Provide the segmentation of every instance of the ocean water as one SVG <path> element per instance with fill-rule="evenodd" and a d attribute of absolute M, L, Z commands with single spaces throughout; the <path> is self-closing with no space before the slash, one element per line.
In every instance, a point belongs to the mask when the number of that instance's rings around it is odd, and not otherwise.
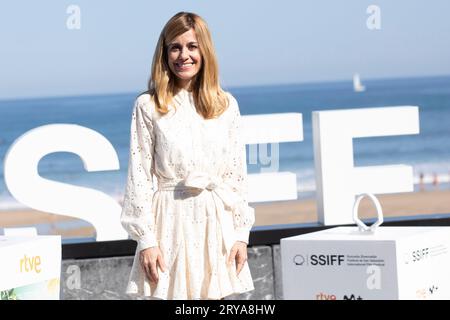
<path fill-rule="evenodd" d="M 354 140 L 354 157 L 356 166 L 396 164 L 404 164 L 413 165 L 416 182 L 420 173 L 425 174 L 425 182 L 431 182 L 433 173 L 437 175 L 441 183 L 448 183 L 450 172 L 450 76 L 430 78 L 386 79 L 363 81 L 367 91 L 360 93 L 353 92 L 351 81 L 343 82 L 250 87 L 227 88 L 236 98 L 239 103 L 242 115 L 293 112 L 303 113 L 304 141 L 279 144 L 279 162 L 278 171 L 290 171 L 297 174 L 299 198 L 311 197 L 315 190 L 314 163 L 312 137 L 312 111 L 357 108 L 409 105 L 419 106 L 420 124 L 420 134 L 412 135 L 357 139 Z M 0 156 L 2 160 L 0 167 L 0 210 L 24 207 L 11 196 L 4 183 L 3 161 L 6 153 L 16 139 L 28 131 L 39 126 L 56 123 L 68 123 L 81 125 L 97 131 L 108 139 L 114 147 L 118 155 L 120 163 L 120 170 L 100 172 L 86 172 L 79 157 L 73 154 L 64 152 L 49 154 L 39 161 L 38 170 L 41 176 L 53 180 L 96 189 L 104 192 L 119 200 L 122 198 L 125 186 L 128 160 L 129 134 L 132 106 L 137 93 L 124 94 L 0 101 Z M 255 164 L 248 164 L 248 173 L 269 172 L 272 165 L 264 165 L 259 162 Z"/>

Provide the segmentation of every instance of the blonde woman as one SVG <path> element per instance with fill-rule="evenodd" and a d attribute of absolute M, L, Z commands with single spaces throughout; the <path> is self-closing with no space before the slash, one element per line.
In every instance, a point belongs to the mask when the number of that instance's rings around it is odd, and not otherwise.
<path fill-rule="evenodd" d="M 218 66 L 209 30 L 204 20 L 196 14 L 181 12 L 171 18 L 162 30 L 154 54 L 148 92 L 139 96 L 136 100 L 132 115 L 128 177 L 121 218 L 121 223 L 138 245 L 126 293 L 162 299 L 222 299 L 228 295 L 255 290 L 247 260 L 247 247 L 250 230 L 254 222 L 254 210 L 247 203 L 247 176 L 245 148 L 240 131 L 240 112 L 236 99 L 221 89 L 218 78 Z M 157 186 L 153 182 L 153 174 L 157 181 Z"/>

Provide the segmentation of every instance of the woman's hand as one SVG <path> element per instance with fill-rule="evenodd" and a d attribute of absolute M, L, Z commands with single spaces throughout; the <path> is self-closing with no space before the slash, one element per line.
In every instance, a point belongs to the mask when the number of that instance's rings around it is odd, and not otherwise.
<path fill-rule="evenodd" d="M 166 266 L 161 252 L 159 246 L 154 246 L 156 247 L 151 247 L 140 251 L 140 262 L 141 266 L 144 271 L 150 282 L 158 282 L 159 276 L 157 269 L 158 266 L 164 273 L 166 270 Z"/>
<path fill-rule="evenodd" d="M 247 260 L 247 243 L 240 241 L 236 241 L 231 250 L 228 262 L 229 266 L 235 259 L 236 266 L 236 270 L 238 276 L 239 274 Z"/>

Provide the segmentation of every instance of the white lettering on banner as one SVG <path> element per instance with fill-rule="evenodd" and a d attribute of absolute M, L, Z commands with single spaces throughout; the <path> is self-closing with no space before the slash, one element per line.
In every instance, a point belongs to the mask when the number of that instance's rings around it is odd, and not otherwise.
<path fill-rule="evenodd" d="M 96 171 L 119 170 L 119 161 L 113 146 L 105 137 L 95 131 L 81 126 L 70 124 L 52 124 L 39 127 L 29 131 L 15 141 L 6 154 L 4 164 L 6 186 L 15 199 L 31 208 L 41 211 L 69 216 L 89 221 L 95 228 L 97 233 L 96 240 L 101 241 L 123 239 L 127 239 L 127 234 L 120 223 L 121 206 L 115 200 L 105 193 L 92 189 L 49 180 L 41 177 L 38 173 L 38 163 L 44 156 L 56 152 L 71 152 L 81 157 L 85 170 L 91 172 Z"/>
<path fill-rule="evenodd" d="M 268 168 L 264 167 L 261 168 L 261 172 L 270 172 L 279 171 L 279 145 L 276 143 L 272 143 L 271 146 L 271 153 L 269 158 L 268 153 L 269 155 L 267 144 L 262 144 L 258 145 L 259 153 L 259 158 L 262 165 L 271 165 Z M 276 161 L 273 160 L 275 159 Z"/>
<path fill-rule="evenodd" d="M 33 284 L 37 284 L 47 282 L 44 286 L 39 285 L 15 291 L 18 299 L 58 299 L 60 291 L 59 288 L 59 281 L 61 273 L 61 238 L 59 235 L 27 236 L 6 236 L 0 235 L 0 292 L 6 290 L 10 290 L 14 288 L 19 288 Z"/>
<path fill-rule="evenodd" d="M 353 224 L 352 210 L 355 199 L 355 195 L 365 193 L 381 194 L 385 193 L 408 192 L 413 191 L 413 167 L 404 165 L 354 167 L 353 138 L 375 137 L 396 135 L 419 134 L 419 118 L 418 107 L 403 106 L 399 107 L 367 108 L 342 110 L 319 111 L 313 112 L 313 129 L 317 206 L 319 221 L 326 225 Z"/>
<path fill-rule="evenodd" d="M 352 208 L 356 194 L 367 193 L 389 193 L 413 191 L 413 171 L 411 166 L 402 165 L 386 166 L 354 167 L 352 138 L 370 137 L 419 133 L 419 120 L 418 107 L 385 107 L 383 108 L 362 108 L 358 109 L 319 111 L 313 112 L 313 139 L 316 176 L 316 188 L 319 222 L 327 225 L 352 223 Z M 48 154 L 58 152 L 72 152 L 80 157 L 87 171 L 119 170 L 119 163 L 117 154 L 109 141 L 96 131 L 73 124 L 52 124 L 33 129 L 24 134 L 15 141 L 6 154 L 4 164 L 4 173 L 6 186 L 15 199 L 29 207 L 40 211 L 69 216 L 85 220 L 91 223 L 97 231 L 96 241 L 127 239 L 128 235 L 120 223 L 121 206 L 108 195 L 96 190 L 45 179 L 38 175 L 38 162 Z M 243 116 L 243 133 L 245 144 L 251 144 L 303 141 L 302 115 L 298 113 L 281 114 Z M 249 202 L 279 201 L 297 199 L 296 174 L 289 172 L 263 172 L 258 174 L 249 174 Z M 272 146 L 271 158 L 278 153 L 278 145 Z M 264 145 L 260 150 L 260 155 L 267 155 L 267 149 Z M 262 159 L 265 165 L 273 162 L 266 156 Z M 255 161 L 251 152 L 249 161 Z"/>
<path fill-rule="evenodd" d="M 66 19 L 66 25 L 67 29 L 72 30 L 77 30 L 81 29 L 81 10 L 79 6 L 77 5 L 71 5 L 67 7 L 66 12 L 66 13 L 71 15 Z"/>
<path fill-rule="evenodd" d="M 79 266 L 77 265 L 69 265 L 65 273 L 69 275 L 67 278 L 66 283 L 68 289 L 72 290 L 81 288 L 81 271 Z"/>
<path fill-rule="evenodd" d="M 371 15 L 366 19 L 366 25 L 369 30 L 380 30 L 381 28 L 381 10 L 379 6 L 375 5 L 371 5 L 367 7 L 366 12 L 366 13 Z"/>
<path fill-rule="evenodd" d="M 370 290 L 381 290 L 381 270 L 380 266 L 372 265 L 368 267 L 367 266 L 366 273 L 369 274 L 369 275 L 366 282 L 367 288 Z"/>
<path fill-rule="evenodd" d="M 297 182 L 296 174 L 291 172 L 279 172 L 279 154 L 278 143 L 303 141 L 303 118 L 301 113 L 276 113 L 274 114 L 268 114 L 250 115 L 242 116 L 242 134 L 244 142 L 249 145 L 249 156 L 247 160 L 249 164 L 256 164 L 258 156 L 261 164 L 261 173 L 257 174 L 249 174 L 248 181 L 249 190 L 248 197 L 248 202 L 267 202 L 272 201 L 297 200 Z M 267 143 L 271 145 L 271 154 L 269 158 L 268 154 Z M 269 168 L 263 166 L 271 164 Z"/>

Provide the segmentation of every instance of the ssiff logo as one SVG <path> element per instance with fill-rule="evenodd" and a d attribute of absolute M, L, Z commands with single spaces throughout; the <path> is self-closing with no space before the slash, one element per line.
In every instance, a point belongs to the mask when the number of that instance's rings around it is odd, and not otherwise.
<path fill-rule="evenodd" d="M 302 255 L 295 255 L 293 259 L 294 264 L 298 266 L 301 266 L 305 264 L 305 257 Z"/>
<path fill-rule="evenodd" d="M 324 254 L 316 255 L 318 254 L 313 254 L 309 256 L 308 255 L 304 256 L 300 254 L 298 254 L 293 257 L 293 261 L 295 265 L 300 266 L 306 265 L 319 266 L 334 266 L 336 265 L 341 266 L 345 260 L 344 255 L 330 254 L 326 255 Z"/>

